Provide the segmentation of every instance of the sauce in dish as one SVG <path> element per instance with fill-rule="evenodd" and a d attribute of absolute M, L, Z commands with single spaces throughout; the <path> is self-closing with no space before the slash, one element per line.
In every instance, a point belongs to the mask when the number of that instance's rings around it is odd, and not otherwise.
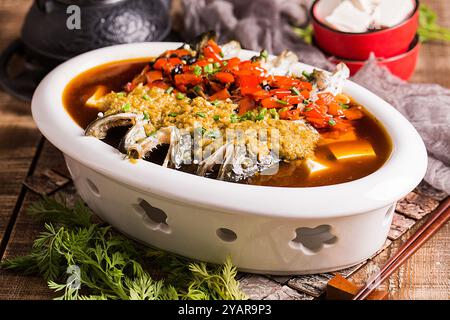
<path fill-rule="evenodd" d="M 154 69 L 158 59 L 137 59 L 110 63 L 85 71 L 70 82 L 64 92 L 63 101 L 67 111 L 78 125 L 85 129 L 87 134 L 96 136 L 133 158 L 140 158 L 186 172 L 197 174 L 210 178 L 255 185 L 287 187 L 311 187 L 337 184 L 352 181 L 366 176 L 378 170 L 391 155 L 392 143 L 386 131 L 376 118 L 354 100 L 342 93 L 332 96 L 326 93 L 319 93 L 319 101 L 313 101 L 306 89 L 302 91 L 294 89 L 285 97 L 281 88 L 264 88 L 268 93 L 278 89 L 278 95 L 267 96 L 263 99 L 248 100 L 242 105 L 242 97 L 237 100 L 233 84 L 214 89 L 215 83 L 208 83 L 203 87 L 201 96 L 192 96 L 199 83 L 190 92 L 189 83 L 174 83 L 173 87 L 167 84 L 170 80 L 161 78 L 164 73 Z M 278 168 L 270 174 L 265 174 L 270 166 L 263 167 L 261 159 L 252 174 L 231 174 L 217 164 L 210 165 L 204 161 L 179 164 L 168 160 L 168 155 L 185 147 L 181 143 L 174 145 L 173 138 L 175 133 L 166 128 L 189 129 L 194 120 L 201 123 L 202 144 L 206 145 L 218 137 L 205 136 L 211 134 L 213 126 L 224 129 L 277 129 L 280 133 L 280 160 L 276 162 Z M 330 113 L 330 105 L 338 103 L 339 110 L 332 112 L 325 125 L 309 112 L 313 106 L 328 98 L 334 101 L 327 106 Z M 145 136 L 138 141 L 157 139 L 158 143 L 143 153 L 143 143 L 136 146 L 125 138 L 133 130 Z M 234 80 L 223 70 L 212 74 L 220 81 L 227 82 Z M 99 128 L 98 123 L 109 117 L 118 117 L 118 121 Z M 307 74 L 300 84 L 309 88 L 313 95 L 313 90 L 306 85 L 312 76 Z M 224 87 L 230 91 L 230 95 L 220 99 Z M 143 84 L 135 82 L 143 74 L 147 76 Z M 183 63 L 185 70 L 174 74 L 189 74 L 187 64 Z M 147 122 L 149 118 L 158 120 L 158 126 Z M 296 96 L 302 96 L 303 103 L 297 104 Z M 272 154 L 265 149 L 261 152 L 267 157 Z M 135 125 L 140 121 L 146 122 L 141 128 Z M 133 115 L 132 119 L 124 118 L 124 114 Z M 247 76 L 241 76 L 248 81 L 253 81 Z M 266 80 L 258 86 L 267 86 Z M 346 118 L 343 112 L 351 111 Z M 141 111 L 144 116 L 135 118 Z M 280 108 L 269 103 L 281 104 Z M 219 94 L 208 92 L 215 89 Z M 178 138 L 183 142 L 183 134 Z M 272 145 L 271 137 L 267 142 Z M 247 107 L 250 100 L 252 107 Z"/>

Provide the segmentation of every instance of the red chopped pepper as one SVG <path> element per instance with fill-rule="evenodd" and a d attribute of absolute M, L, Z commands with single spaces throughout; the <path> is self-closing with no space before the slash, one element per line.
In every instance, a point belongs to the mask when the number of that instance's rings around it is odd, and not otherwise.
<path fill-rule="evenodd" d="M 210 99 L 211 101 L 220 100 L 225 100 L 231 97 L 227 89 L 223 89 L 223 90 L 217 92 L 211 96 L 210 95 Z"/>
<path fill-rule="evenodd" d="M 177 86 L 184 85 L 190 85 L 194 86 L 201 83 L 202 81 L 202 77 L 194 74 L 188 73 L 185 73 L 181 74 L 175 75 L 174 79 Z"/>
<path fill-rule="evenodd" d="M 235 80 L 234 76 L 231 74 L 227 72 L 219 72 L 215 74 L 214 77 L 215 78 L 219 81 L 223 83 L 233 83 Z"/>
<path fill-rule="evenodd" d="M 147 83 L 151 83 L 155 81 L 162 80 L 163 80 L 163 75 L 161 71 L 155 70 L 153 70 L 146 73 Z"/>
<path fill-rule="evenodd" d="M 255 102 L 251 99 L 247 97 L 245 97 L 241 99 L 238 104 L 239 104 L 239 113 L 237 113 L 241 116 L 245 114 L 247 112 L 255 108 Z"/>

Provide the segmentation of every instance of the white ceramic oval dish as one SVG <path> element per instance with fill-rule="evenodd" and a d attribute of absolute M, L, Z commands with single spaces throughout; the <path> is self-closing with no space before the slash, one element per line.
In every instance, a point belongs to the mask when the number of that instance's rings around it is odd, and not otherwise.
<path fill-rule="evenodd" d="M 65 87 L 71 80 L 84 71 L 109 62 L 137 58 L 157 56 L 166 50 L 178 47 L 181 43 L 139 43 L 109 47 L 85 53 L 62 64 L 48 74 L 38 87 L 32 99 L 32 115 L 43 135 L 62 152 L 79 194 L 96 214 L 122 232 L 143 243 L 188 257 L 220 264 L 229 254 L 235 265 L 242 270 L 260 273 L 283 274 L 307 274 L 341 269 L 363 261 L 380 249 L 386 240 L 396 202 L 413 189 L 423 178 L 427 163 L 427 154 L 422 140 L 414 128 L 398 111 L 377 96 L 351 81 L 346 82 L 344 91 L 368 109 L 385 127 L 393 142 L 393 151 L 387 162 L 373 174 L 351 182 L 330 186 L 306 188 L 263 187 L 230 183 L 204 178 L 170 169 L 142 160 L 134 164 L 125 160 L 119 151 L 99 140 L 83 135 L 83 129 L 76 124 L 64 108 L 62 98 Z M 298 63 L 294 69 L 312 71 L 313 67 Z M 239 56 L 248 59 L 256 53 L 243 50 Z"/>

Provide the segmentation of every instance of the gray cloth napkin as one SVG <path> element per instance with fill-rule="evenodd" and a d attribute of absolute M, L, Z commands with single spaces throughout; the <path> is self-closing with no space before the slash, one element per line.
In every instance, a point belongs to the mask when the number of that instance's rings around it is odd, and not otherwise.
<path fill-rule="evenodd" d="M 273 54 L 277 54 L 286 49 L 294 51 L 302 62 L 324 69 L 331 70 L 334 66 L 318 49 L 302 42 L 292 31 L 292 25 L 303 26 L 309 22 L 308 11 L 311 0 L 253 0 L 249 1 L 235 0 L 182 0 L 184 12 L 184 38 L 190 39 L 202 32 L 209 30 L 215 30 L 219 36 L 219 42 L 225 42 L 231 40 L 238 40 L 244 48 L 258 51 L 264 48 Z M 415 127 L 421 135 L 428 150 L 429 157 L 428 167 L 425 180 L 434 187 L 450 195 L 450 90 L 437 85 L 429 84 L 413 84 L 405 82 L 392 75 L 386 68 L 379 67 L 373 58 L 353 77 L 354 81 L 374 92 L 397 108 Z"/>

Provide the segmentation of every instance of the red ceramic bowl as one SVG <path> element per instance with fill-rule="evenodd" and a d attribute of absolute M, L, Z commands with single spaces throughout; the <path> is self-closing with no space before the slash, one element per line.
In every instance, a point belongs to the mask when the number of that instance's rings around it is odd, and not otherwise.
<path fill-rule="evenodd" d="M 315 38 L 318 45 L 327 52 L 333 55 L 352 60 L 366 60 L 372 51 L 378 57 L 389 58 L 405 53 L 413 40 L 418 28 L 419 20 L 419 0 L 412 0 L 415 4 L 415 8 L 410 17 L 400 24 L 393 27 L 381 30 L 362 33 L 352 33 L 339 31 L 332 28 L 325 22 L 324 18 L 330 14 L 341 0 L 316 0 L 311 9 L 311 13 Z"/>
<path fill-rule="evenodd" d="M 419 54 L 420 47 L 420 43 L 417 35 L 410 45 L 409 50 L 405 53 L 389 58 L 376 58 L 379 65 L 385 66 L 395 75 L 400 78 L 404 80 L 408 80 L 413 74 L 415 70 Z M 366 61 L 350 60 L 332 56 L 331 55 L 330 60 L 334 63 L 344 62 L 349 68 L 352 76 L 359 70 L 359 69 L 363 67 Z"/>

